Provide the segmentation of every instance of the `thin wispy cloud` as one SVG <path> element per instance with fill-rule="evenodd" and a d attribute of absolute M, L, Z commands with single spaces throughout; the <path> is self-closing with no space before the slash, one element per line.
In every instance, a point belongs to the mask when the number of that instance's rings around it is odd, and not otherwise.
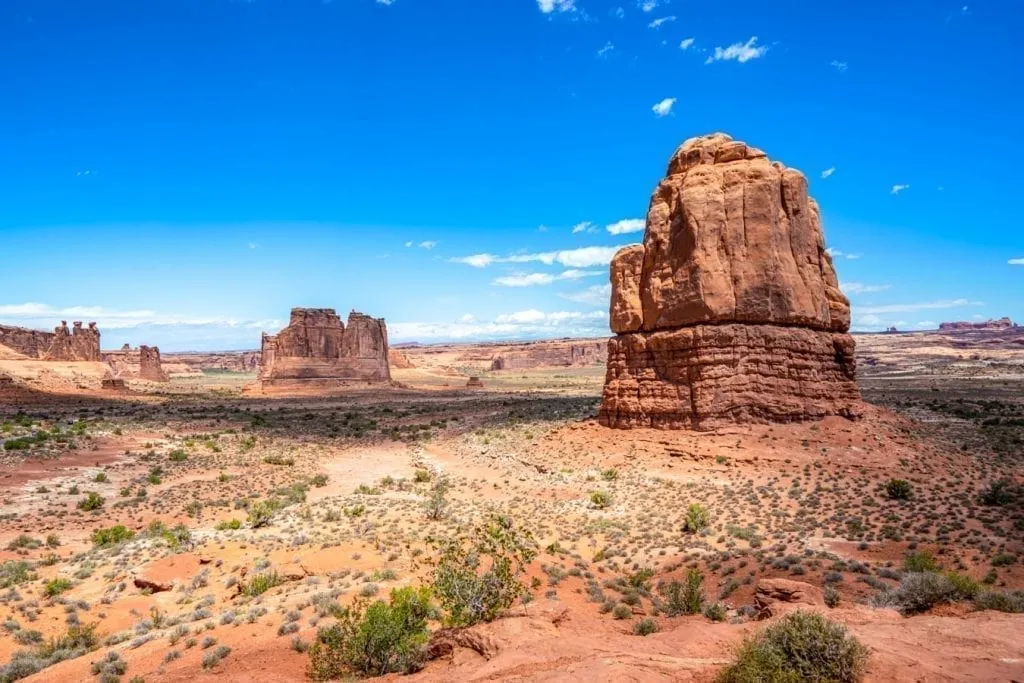
<path fill-rule="evenodd" d="M 687 50 L 694 45 L 695 39 L 693 37 L 684 39 L 680 42 L 679 46 L 681 50 Z"/>
<path fill-rule="evenodd" d="M 660 6 L 668 4 L 668 0 L 637 0 L 637 7 L 647 14 Z"/>
<path fill-rule="evenodd" d="M 923 310 L 934 310 L 958 308 L 972 306 L 983 306 L 983 302 L 970 300 L 963 298 L 903 304 L 894 304 L 871 306 L 863 306 L 855 308 L 858 314 L 881 314 L 915 312 Z"/>
<path fill-rule="evenodd" d="M 557 281 L 578 280 L 585 278 L 604 275 L 605 271 L 591 270 L 569 269 L 557 274 L 539 273 L 517 274 L 496 278 L 492 284 L 508 287 L 524 287 L 548 285 Z"/>
<path fill-rule="evenodd" d="M 720 47 L 715 47 L 713 54 L 706 59 L 705 63 L 710 64 L 717 61 L 737 61 L 742 63 L 762 57 L 769 50 L 768 46 L 757 46 L 757 36 L 752 36 L 749 40 L 744 43 L 735 43 L 724 48 Z"/>
<path fill-rule="evenodd" d="M 838 249 L 828 248 L 824 251 L 834 258 L 845 258 L 851 260 L 855 260 L 861 258 L 862 255 L 859 253 L 847 253 L 842 251 Z"/>
<path fill-rule="evenodd" d="M 561 298 L 579 303 L 597 306 L 608 306 L 611 292 L 611 284 L 604 284 L 602 285 L 595 285 L 579 292 L 563 293 L 558 294 Z"/>
<path fill-rule="evenodd" d="M 575 225 L 571 230 L 572 234 L 588 233 L 592 233 L 596 232 L 596 226 L 592 222 L 588 221 L 584 221 Z"/>
<path fill-rule="evenodd" d="M 1024 266 L 1024 258 L 1012 258 L 1008 260 L 1008 264 L 1011 265 L 1015 265 L 1013 266 L 1019 265 Z"/>
<path fill-rule="evenodd" d="M 652 106 L 653 113 L 658 117 L 664 117 L 670 114 L 673 107 L 677 99 L 673 97 L 674 98 L 666 98 Z"/>
<path fill-rule="evenodd" d="M 96 322 L 100 330 L 128 329 L 144 326 L 163 327 L 206 326 L 255 329 L 272 329 L 280 325 L 280 321 L 273 319 L 254 320 L 228 316 L 201 316 L 159 312 L 147 309 L 129 310 L 113 309 L 101 306 L 91 306 L 81 305 L 60 307 L 34 302 L 0 305 L 0 322 L 13 325 L 41 329 L 51 329 L 61 320 L 76 320 Z"/>
<path fill-rule="evenodd" d="M 608 312 L 603 310 L 586 312 L 566 311 L 545 312 L 535 308 L 502 314 L 489 321 L 478 321 L 471 316 L 464 316 L 457 322 L 389 322 L 389 336 L 397 341 L 433 341 L 528 339 L 546 337 L 593 337 L 608 335 Z"/>
<path fill-rule="evenodd" d="M 667 23 L 674 22 L 677 17 L 673 15 L 655 19 L 648 24 L 648 28 L 657 29 L 663 25 Z"/>
<path fill-rule="evenodd" d="M 646 224 L 645 219 L 635 218 L 630 219 L 624 219 L 608 225 L 606 227 L 607 232 L 614 235 L 626 234 L 644 231 Z"/>
<path fill-rule="evenodd" d="M 570 12 L 575 10 L 575 0 L 537 0 L 538 7 L 542 13 L 547 14 L 558 12 Z"/>
<path fill-rule="evenodd" d="M 892 186 L 890 194 L 897 195 L 906 190 L 910 188 L 910 184 L 896 184 Z"/>
<path fill-rule="evenodd" d="M 844 61 L 834 60 L 830 62 L 830 66 L 834 68 L 840 72 L 845 72 L 848 68 L 848 64 Z"/>
<path fill-rule="evenodd" d="M 826 179 L 833 175 L 837 167 L 833 166 L 821 172 L 821 178 Z"/>
<path fill-rule="evenodd" d="M 597 50 L 597 57 L 605 57 L 608 53 L 612 52 L 615 48 L 614 44 L 609 41 L 601 48 Z"/>
<path fill-rule="evenodd" d="M 460 263 L 477 268 L 484 268 L 494 263 L 523 263 L 538 262 L 547 265 L 559 264 L 567 268 L 584 268 L 609 264 L 616 251 L 622 247 L 616 246 L 591 246 L 565 250 L 542 252 L 513 254 L 503 257 L 499 257 L 489 253 L 481 253 L 468 256 L 451 258 L 451 262 Z"/>
<path fill-rule="evenodd" d="M 843 282 L 840 286 L 843 292 L 849 294 L 862 294 L 879 292 L 889 290 L 892 286 L 887 284 L 883 285 L 871 285 L 855 282 Z"/>
<path fill-rule="evenodd" d="M 420 242 L 418 246 L 423 249 L 430 250 L 437 246 L 438 242 L 433 240 L 427 240 Z"/>

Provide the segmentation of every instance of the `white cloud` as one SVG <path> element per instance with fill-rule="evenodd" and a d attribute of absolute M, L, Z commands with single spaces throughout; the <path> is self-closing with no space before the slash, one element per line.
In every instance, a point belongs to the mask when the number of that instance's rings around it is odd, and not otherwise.
<path fill-rule="evenodd" d="M 857 314 L 880 314 L 914 312 L 924 310 L 959 308 L 969 306 L 982 306 L 983 302 L 961 298 L 949 300 L 940 300 L 927 302 L 900 304 L 894 304 L 874 306 L 861 306 L 856 308 Z"/>
<path fill-rule="evenodd" d="M 685 50 L 689 49 L 695 42 L 694 38 L 690 37 L 692 38 L 687 38 L 682 40 L 679 45 L 680 49 Z"/>
<path fill-rule="evenodd" d="M 461 263 L 477 268 L 483 268 L 498 260 L 497 257 L 487 253 L 483 253 L 462 257 L 456 257 L 451 259 L 452 262 Z"/>
<path fill-rule="evenodd" d="M 641 9 L 643 12 L 648 13 L 652 11 L 663 4 L 667 4 L 668 0 L 647 0 L 637 0 L 637 7 Z"/>
<path fill-rule="evenodd" d="M 847 62 L 843 61 L 834 60 L 830 62 L 830 65 L 838 71 L 843 72 L 847 71 L 848 66 Z"/>
<path fill-rule="evenodd" d="M 518 274 L 496 278 L 493 283 L 500 286 L 515 287 L 524 287 L 550 284 L 556 281 L 575 280 L 593 276 L 604 275 L 604 271 L 569 269 L 555 275 L 543 273 Z"/>
<path fill-rule="evenodd" d="M 757 36 L 753 36 L 745 43 L 735 43 L 725 48 L 720 47 L 716 47 L 713 54 L 707 58 L 705 63 L 709 64 L 718 61 L 726 61 L 733 60 L 743 63 L 763 56 L 768 50 L 768 46 L 756 46 Z"/>
<path fill-rule="evenodd" d="M 569 12 L 575 10 L 575 0 L 537 0 L 538 7 L 542 13 L 549 14 L 556 12 Z"/>
<path fill-rule="evenodd" d="M 826 179 L 833 175 L 837 167 L 833 166 L 821 172 L 821 178 Z"/>
<path fill-rule="evenodd" d="M 856 320 L 856 325 L 869 326 L 878 326 L 882 324 L 883 320 L 880 316 L 873 314 L 868 314 L 866 315 L 858 316 Z"/>
<path fill-rule="evenodd" d="M 611 292 L 611 284 L 605 284 L 603 285 L 595 285 L 579 292 L 563 293 L 558 294 L 562 298 L 579 303 L 598 306 L 608 306 Z"/>
<path fill-rule="evenodd" d="M 1024 265 L 1024 258 L 1013 258 L 1008 260 L 1008 264 L 1011 265 Z"/>
<path fill-rule="evenodd" d="M 655 19 L 648 24 L 648 27 L 652 29 L 657 29 L 663 25 L 667 23 L 674 22 L 677 17 L 673 15 Z"/>
<path fill-rule="evenodd" d="M 614 10 L 610 10 L 609 14 L 614 17 L 620 19 L 625 16 L 625 10 L 621 7 L 616 7 Z"/>
<path fill-rule="evenodd" d="M 842 282 L 841 287 L 842 291 L 848 294 L 858 294 L 871 293 L 885 291 L 891 288 L 891 285 L 871 285 L 855 282 Z"/>
<path fill-rule="evenodd" d="M 521 263 L 538 262 L 548 265 L 559 264 L 567 268 L 585 268 L 598 265 L 608 265 L 612 257 L 620 247 L 614 246 L 607 247 L 601 246 L 593 246 L 566 250 L 531 253 L 521 253 L 500 257 L 485 253 L 462 257 L 451 258 L 452 262 L 462 263 L 478 268 L 482 268 L 494 263 Z"/>
<path fill-rule="evenodd" d="M 597 50 L 597 56 L 602 57 L 606 56 L 609 52 L 613 51 L 615 48 L 614 44 L 609 41 L 601 48 Z"/>
<path fill-rule="evenodd" d="M 847 253 L 837 249 L 832 248 L 828 248 L 824 251 L 834 258 L 838 258 L 842 257 L 851 260 L 853 260 L 861 258 L 862 254 L 858 253 Z"/>
<path fill-rule="evenodd" d="M 437 246 L 438 242 L 430 240 L 426 240 L 419 243 L 418 247 L 425 249 L 430 250 Z"/>
<path fill-rule="evenodd" d="M 676 98 L 666 98 L 652 106 L 652 110 L 657 117 L 663 117 L 668 115 L 671 111 L 673 106 L 677 100 Z"/>
<path fill-rule="evenodd" d="M 460 317 L 459 322 L 464 323 L 471 323 L 475 321 L 475 316 L 467 313 Z"/>
<path fill-rule="evenodd" d="M 259 244 L 251 241 L 247 243 L 247 245 L 250 250 L 257 249 L 259 246 Z"/>
<path fill-rule="evenodd" d="M 891 195 L 897 195 L 903 191 L 910 188 L 910 184 L 894 184 L 891 189 Z"/>
<path fill-rule="evenodd" d="M 623 219 L 606 226 L 606 230 L 611 234 L 615 235 L 639 232 L 645 230 L 645 219 L 634 218 L 632 219 Z"/>
<path fill-rule="evenodd" d="M 389 323 L 389 336 L 396 341 L 495 340 L 570 337 L 602 337 L 608 335 L 608 313 L 604 311 L 580 312 L 568 312 L 564 311 L 548 313 L 533 309 L 499 315 L 491 322 L 483 322 L 464 320 L 454 323 L 408 322 Z"/>
<path fill-rule="evenodd" d="M 572 234 L 576 234 L 585 232 L 592 233 L 596 231 L 596 227 L 589 221 L 584 221 L 573 226 L 572 230 Z"/>

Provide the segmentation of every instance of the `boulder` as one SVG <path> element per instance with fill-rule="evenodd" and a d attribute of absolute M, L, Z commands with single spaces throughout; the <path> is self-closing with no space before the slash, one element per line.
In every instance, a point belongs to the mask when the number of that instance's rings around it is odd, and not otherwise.
<path fill-rule="evenodd" d="M 807 583 L 785 579 L 759 579 L 755 589 L 755 607 L 760 618 L 775 616 L 800 606 L 824 607 L 823 591 L 819 588 Z"/>
<path fill-rule="evenodd" d="M 687 140 L 670 159 L 668 172 L 651 197 L 643 243 L 619 250 L 610 266 L 611 285 L 610 324 L 615 336 L 609 341 L 607 371 L 600 421 L 609 427 L 706 428 L 724 422 L 805 420 L 831 415 L 858 416 L 859 394 L 855 381 L 854 341 L 848 333 L 851 314 L 825 246 L 817 204 L 808 197 L 806 180 L 800 172 L 770 161 L 763 152 L 720 133 Z"/>

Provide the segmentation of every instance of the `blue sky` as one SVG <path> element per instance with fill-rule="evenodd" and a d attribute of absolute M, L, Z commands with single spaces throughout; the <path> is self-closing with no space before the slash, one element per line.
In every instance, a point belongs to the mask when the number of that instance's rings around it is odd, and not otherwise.
<path fill-rule="evenodd" d="M 616 247 L 638 240 L 649 197 L 675 147 L 690 136 L 723 130 L 807 174 L 859 329 L 932 327 L 941 320 L 1024 316 L 1024 208 L 1018 197 L 1023 146 L 1020 36 L 1024 6 L 1016 2 L 747 2 L 555 0 L 5 0 L 0 6 L 0 322 L 51 328 L 61 317 L 99 320 L 106 347 L 153 342 L 165 350 L 251 348 L 286 320 L 290 306 L 328 306 L 386 317 L 394 340 L 405 342 L 607 334 L 607 262 Z"/>

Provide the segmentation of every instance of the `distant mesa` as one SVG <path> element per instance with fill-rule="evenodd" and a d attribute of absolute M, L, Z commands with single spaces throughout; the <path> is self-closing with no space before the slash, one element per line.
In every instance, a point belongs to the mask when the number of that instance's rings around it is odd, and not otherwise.
<path fill-rule="evenodd" d="M 490 370 L 494 371 L 507 370 L 519 370 L 550 367 L 580 367 L 605 364 L 607 357 L 607 343 L 603 340 L 568 342 L 564 340 L 541 344 L 530 343 L 508 348 L 492 358 Z"/>
<path fill-rule="evenodd" d="M 886 335 L 887 334 L 898 334 L 899 332 L 898 328 L 894 326 L 891 326 L 885 330 Z"/>
<path fill-rule="evenodd" d="M 387 383 L 391 381 L 387 329 L 384 319 L 377 319 L 352 310 L 345 325 L 333 309 L 293 308 L 288 326 L 275 335 L 263 335 L 262 340 L 258 380 L 260 387 L 310 387 L 320 385 L 328 386 L 353 382 Z"/>
<path fill-rule="evenodd" d="M 842 293 L 823 237 L 817 203 L 808 197 L 805 175 L 770 159 L 762 151 L 719 133 L 687 140 L 670 159 L 667 174 L 652 194 L 642 244 L 620 249 L 611 263 L 610 323 L 615 336 L 608 342 L 608 364 L 599 421 L 609 427 L 706 428 L 732 422 L 809 420 L 831 415 L 854 417 L 860 414 L 849 303 Z"/>
<path fill-rule="evenodd" d="M 1008 317 L 1004 317 L 999 319 L 989 320 L 981 322 L 968 322 L 964 321 L 948 322 L 941 323 L 939 327 L 939 331 L 946 332 L 974 331 L 997 330 L 1009 330 L 1019 327 Z"/>

